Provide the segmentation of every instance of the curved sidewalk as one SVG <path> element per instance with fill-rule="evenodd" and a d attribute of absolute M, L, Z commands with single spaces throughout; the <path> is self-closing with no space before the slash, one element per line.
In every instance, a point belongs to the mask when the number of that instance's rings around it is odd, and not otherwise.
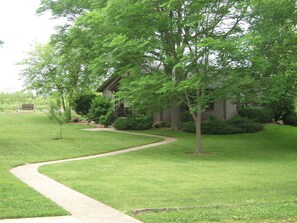
<path fill-rule="evenodd" d="M 126 134 L 132 134 L 158 137 L 164 139 L 163 141 L 146 145 L 134 147 L 127 149 L 95 155 L 69 159 L 31 164 L 21 166 L 11 169 L 10 172 L 22 181 L 34 189 L 60 206 L 71 214 L 71 216 L 61 217 L 50 217 L 26 219 L 16 219 L 0 220 L 0 223 L 33 223 L 37 222 L 54 223 L 76 223 L 80 222 L 85 223 L 142 223 L 138 220 L 133 218 L 98 201 L 67 187 L 64 185 L 38 172 L 38 168 L 42 166 L 72 161 L 91 159 L 116 155 L 154 147 L 170 143 L 176 141 L 176 139 L 168 137 L 145 134 L 117 131 Z M 113 129 L 103 129 L 98 128 L 94 129 L 84 129 L 88 131 L 116 131 Z"/>

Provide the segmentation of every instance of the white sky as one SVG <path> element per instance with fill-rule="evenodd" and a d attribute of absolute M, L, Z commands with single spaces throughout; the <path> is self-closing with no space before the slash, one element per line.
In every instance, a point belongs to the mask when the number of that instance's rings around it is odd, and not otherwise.
<path fill-rule="evenodd" d="M 36 10 L 39 6 L 40 0 L 0 0 L 0 40 L 4 41 L 4 45 L 0 48 L 0 91 L 9 92 L 20 90 L 22 87 L 22 82 L 19 77 L 20 67 L 15 64 L 26 57 L 26 52 L 32 50 L 32 44 L 35 42 L 46 43 L 49 39 L 50 35 L 55 32 L 53 27 L 57 25 L 57 21 L 51 20 L 49 14 L 38 16 L 36 14 Z"/>

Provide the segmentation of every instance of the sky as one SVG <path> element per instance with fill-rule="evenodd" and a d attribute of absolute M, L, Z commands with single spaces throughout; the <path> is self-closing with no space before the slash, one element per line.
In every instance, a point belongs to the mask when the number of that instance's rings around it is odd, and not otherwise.
<path fill-rule="evenodd" d="M 50 35 L 54 33 L 54 28 L 58 23 L 57 21 L 50 19 L 50 14 L 41 15 L 41 16 L 36 15 L 36 10 L 39 6 L 40 0 L 0 0 L 0 40 L 4 41 L 4 45 L 0 48 L 0 92 L 14 92 L 22 89 L 23 83 L 19 76 L 21 69 L 16 63 L 27 57 L 26 53 L 30 51 L 34 42 L 45 43 L 49 40 Z"/>

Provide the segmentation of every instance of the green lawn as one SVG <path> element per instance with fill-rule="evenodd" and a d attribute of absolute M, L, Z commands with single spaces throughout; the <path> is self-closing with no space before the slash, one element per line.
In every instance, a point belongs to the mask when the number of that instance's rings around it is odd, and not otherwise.
<path fill-rule="evenodd" d="M 204 135 L 203 141 L 205 156 L 197 156 L 193 155 L 194 147 L 194 135 L 190 134 L 172 132 L 168 130 L 149 130 L 148 133 L 177 137 L 178 141 L 174 143 L 146 150 L 110 157 L 68 163 L 42 167 L 41 172 L 45 173 L 79 191 L 127 213 L 131 214 L 135 210 L 145 208 L 153 208 L 198 207 L 174 211 L 146 213 L 135 216 L 146 223 L 173 222 L 213 222 L 217 221 L 226 222 L 264 222 L 297 221 L 297 127 L 267 125 L 264 131 L 253 134 L 245 134 L 217 136 Z"/>
<path fill-rule="evenodd" d="M 11 218 L 45 216 L 66 215 L 65 211 L 24 184 L 8 172 L 11 168 L 25 163 L 29 163 L 52 160 L 102 153 L 108 151 L 116 150 L 158 141 L 161 139 L 150 137 L 137 136 L 107 132 L 94 132 L 82 131 L 79 129 L 87 127 L 79 125 L 65 125 L 64 130 L 65 139 L 61 140 L 54 140 L 57 136 L 59 130 L 59 126 L 48 119 L 46 115 L 38 113 L 30 113 L 0 113 L 0 208 L 0 219 Z"/>

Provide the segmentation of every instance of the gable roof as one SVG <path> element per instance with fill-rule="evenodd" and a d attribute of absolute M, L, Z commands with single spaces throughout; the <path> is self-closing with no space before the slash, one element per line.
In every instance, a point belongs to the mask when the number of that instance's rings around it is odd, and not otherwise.
<path fill-rule="evenodd" d="M 119 82 L 121 79 L 121 77 L 112 76 L 108 78 L 97 90 L 99 92 L 103 92 L 105 90 L 113 91 L 114 90 L 118 87 Z"/>

